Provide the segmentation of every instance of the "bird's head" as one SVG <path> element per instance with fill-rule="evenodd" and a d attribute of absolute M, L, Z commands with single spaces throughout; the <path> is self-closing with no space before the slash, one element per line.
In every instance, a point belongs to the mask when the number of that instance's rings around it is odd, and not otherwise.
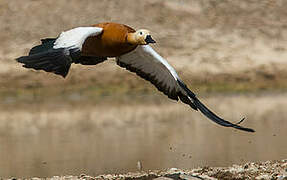
<path fill-rule="evenodd" d="M 149 31 L 145 29 L 140 29 L 135 32 L 131 33 L 128 34 L 127 41 L 132 44 L 139 45 L 146 45 L 150 43 L 156 43 L 156 41 L 152 39 L 151 34 L 150 36 L 150 31 Z"/>

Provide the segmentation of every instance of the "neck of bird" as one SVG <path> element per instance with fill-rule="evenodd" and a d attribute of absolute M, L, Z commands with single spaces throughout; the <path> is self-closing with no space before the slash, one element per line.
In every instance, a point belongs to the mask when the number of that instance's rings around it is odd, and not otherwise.
<path fill-rule="evenodd" d="M 135 37 L 135 33 L 128 33 L 127 38 L 127 42 L 131 44 L 136 45 L 138 44 Z"/>

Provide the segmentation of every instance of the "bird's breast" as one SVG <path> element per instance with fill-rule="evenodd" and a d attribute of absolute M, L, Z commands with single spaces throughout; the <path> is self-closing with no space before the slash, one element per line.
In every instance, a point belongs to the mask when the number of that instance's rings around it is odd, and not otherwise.
<path fill-rule="evenodd" d="M 83 55 L 90 56 L 113 57 L 119 56 L 134 50 L 136 47 L 136 45 L 129 44 L 126 40 L 127 34 L 128 33 L 134 30 L 124 25 L 113 23 L 103 23 L 101 24 L 97 24 L 93 26 L 104 28 L 103 29 L 103 31 L 101 35 L 96 36 L 87 38 L 83 45 L 82 52 Z"/>

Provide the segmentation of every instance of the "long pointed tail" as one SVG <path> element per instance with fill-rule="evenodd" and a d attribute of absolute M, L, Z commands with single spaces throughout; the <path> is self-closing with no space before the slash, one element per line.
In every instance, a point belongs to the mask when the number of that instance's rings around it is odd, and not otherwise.
<path fill-rule="evenodd" d="M 179 85 L 186 91 L 189 97 L 193 100 L 193 104 L 208 118 L 214 122 L 222 126 L 235 128 L 241 130 L 249 132 L 254 132 L 256 131 L 250 128 L 246 128 L 239 125 L 238 124 L 242 122 L 244 119 L 244 118 L 236 124 L 234 124 L 221 118 L 214 113 L 205 106 L 196 96 L 192 91 L 188 89 L 188 88 L 184 83 L 179 80 L 178 81 Z"/>

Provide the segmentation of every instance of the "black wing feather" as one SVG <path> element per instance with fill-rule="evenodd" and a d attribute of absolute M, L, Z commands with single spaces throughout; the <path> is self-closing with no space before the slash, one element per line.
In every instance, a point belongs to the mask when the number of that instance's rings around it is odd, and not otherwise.
<path fill-rule="evenodd" d="M 178 84 L 188 93 L 190 98 L 192 98 L 194 103 L 199 110 L 207 117 L 211 120 L 218 124 L 222 126 L 228 127 L 232 127 L 237 129 L 249 132 L 255 132 L 255 130 L 248 128 L 243 127 L 238 125 L 240 123 L 246 118 L 244 118 L 238 122 L 239 123 L 235 124 L 234 124 L 219 117 L 205 106 L 196 96 L 192 91 L 187 88 L 187 87 L 182 81 L 178 80 Z"/>

